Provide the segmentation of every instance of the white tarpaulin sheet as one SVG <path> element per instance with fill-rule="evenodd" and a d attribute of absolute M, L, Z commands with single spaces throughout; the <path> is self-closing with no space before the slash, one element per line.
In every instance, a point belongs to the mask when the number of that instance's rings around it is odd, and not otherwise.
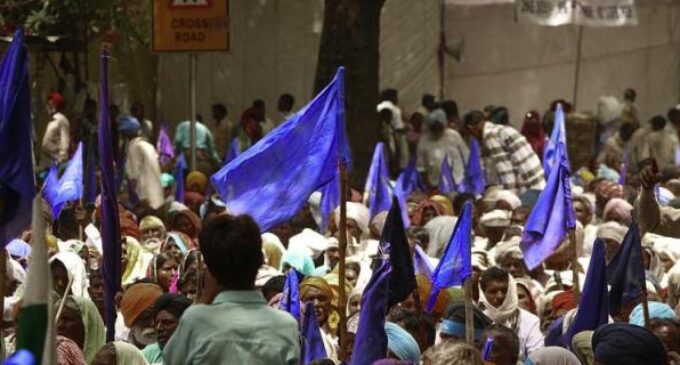
<path fill-rule="evenodd" d="M 622 26 L 637 25 L 637 19 L 634 0 L 517 0 L 515 4 L 517 16 L 520 22 L 549 26 L 558 26 L 568 24 L 572 24 L 588 26 Z"/>

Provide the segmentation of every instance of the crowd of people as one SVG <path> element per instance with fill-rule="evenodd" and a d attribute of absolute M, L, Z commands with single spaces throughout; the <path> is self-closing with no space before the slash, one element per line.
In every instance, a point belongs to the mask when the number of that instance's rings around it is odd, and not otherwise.
<path fill-rule="evenodd" d="M 512 126 L 507 108 L 493 105 L 460 116 L 456 102 L 423 95 L 421 107 L 409 114 L 400 107 L 397 90 L 385 90 L 376 109 L 389 162 L 389 174 L 393 180 L 413 161 L 420 178 L 419 188 L 411 192 L 406 201 L 410 226 L 405 230 L 411 254 L 432 269 L 440 261 L 465 202 L 473 201 L 472 285 L 474 344 L 465 343 L 465 299 L 460 286 L 440 292 L 432 313 L 424 311 L 433 286 L 429 273 L 416 265 L 416 289 L 407 299 L 388 309 L 385 325 L 388 349 L 379 364 L 603 364 L 680 364 L 680 170 L 676 156 L 680 126 L 680 105 L 644 124 L 635 104 L 635 92 L 627 89 L 622 102 L 613 97 L 600 99 L 605 113 L 598 119 L 598 138 L 593 138 L 591 163 L 572 172 L 570 183 L 577 228 L 543 264 L 528 270 L 520 244 L 523 228 L 546 182 L 543 159 L 559 104 L 568 116 L 572 107 L 563 100 L 554 101 L 543 113 L 528 111 L 519 130 Z M 349 189 L 346 227 L 340 227 L 338 211 L 323 231 L 319 193 L 315 193 L 293 219 L 263 233 L 250 216 L 232 216 L 209 183 L 209 177 L 224 164 L 233 145 L 242 153 L 291 116 L 296 102 L 290 94 L 280 95 L 277 120 L 268 119 L 264 101 L 258 99 L 233 124 L 223 103 L 212 105 L 213 123 L 196 122 L 196 169 L 176 168 L 191 149 L 190 121 L 178 123 L 170 152 L 155 143 L 162 127 L 145 118 L 143 105 L 136 102 L 125 116 L 113 105 L 110 113 L 119 184 L 119 214 L 122 248 L 122 290 L 115 296 L 118 315 L 113 343 L 105 339 L 100 200 L 88 204 L 73 201 L 56 216 L 45 208 L 55 308 L 59 308 L 56 343 L 59 365 L 104 364 L 321 364 L 358 363 L 352 349 L 359 327 L 363 294 L 375 271 L 373 260 L 382 254 L 380 239 L 388 212 L 371 215 L 361 189 Z M 576 282 L 583 285 L 596 237 L 605 242 L 607 263 L 617 254 L 631 223 L 641 226 L 650 323 L 644 321 L 641 297 L 627 303 L 600 328 L 565 336 L 579 308 L 573 290 Z M 51 117 L 43 138 L 37 174 L 42 180 L 51 165 L 66 165 L 80 141 L 87 155 L 85 171 L 97 171 L 97 106 L 93 100 L 86 101 L 83 112 L 68 118 L 64 96 L 53 92 L 46 101 Z M 31 269 L 31 228 L 8 244 L 3 333 L 5 354 L 13 354 L 27 271 Z M 300 308 L 311 302 L 326 356 L 301 360 L 300 322 L 280 307 L 290 270 L 297 272 Z M 478 143 L 486 186 L 481 194 L 438 192 L 444 158 L 450 162 L 453 181 L 463 180 L 474 143 Z M 340 306 L 339 231 L 348 232 L 347 264 L 344 272 L 347 306 Z M 349 355 L 342 358 L 340 319 L 346 317 Z M 578 268 L 572 258 L 575 249 Z"/>

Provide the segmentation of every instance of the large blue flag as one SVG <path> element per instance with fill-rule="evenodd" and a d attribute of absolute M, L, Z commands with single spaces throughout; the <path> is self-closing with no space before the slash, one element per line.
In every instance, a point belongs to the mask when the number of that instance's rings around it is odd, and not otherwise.
<path fill-rule="evenodd" d="M 299 322 L 301 315 L 300 307 L 299 284 L 298 275 L 295 269 L 290 269 L 287 274 L 282 294 L 282 298 L 279 304 L 279 309 L 290 313 Z"/>
<path fill-rule="evenodd" d="M 181 153 L 176 161 L 176 165 L 174 173 L 174 177 L 176 182 L 175 191 L 175 201 L 180 203 L 184 203 L 184 184 L 185 180 L 184 176 L 184 172 L 187 168 L 187 164 L 186 159 L 184 153 Z"/>
<path fill-rule="evenodd" d="M 367 365 L 372 364 L 378 360 L 386 357 L 388 341 L 385 329 L 385 320 L 388 309 L 388 290 L 391 267 L 389 261 L 378 259 L 379 264 L 374 270 L 370 280 L 362 294 L 358 327 L 353 349 L 350 365 Z"/>
<path fill-rule="evenodd" d="M 558 145 L 563 144 L 565 147 L 567 144 L 566 139 L 565 118 L 562 105 L 558 103 L 555 111 L 553 129 L 544 152 L 543 160 L 543 164 L 545 176 L 549 176 L 552 169 L 556 164 L 560 163 L 560 158 L 557 151 Z"/>
<path fill-rule="evenodd" d="M 608 324 L 609 314 L 606 262 L 605 258 L 606 252 L 603 242 L 599 238 L 595 240 L 586 278 L 575 318 L 564 336 L 564 343 L 571 347 L 572 337 L 581 331 L 593 331 L 603 325 Z"/>
<path fill-rule="evenodd" d="M 382 245 L 388 247 L 389 260 L 392 268 L 389 283 L 389 295 L 388 306 L 391 307 L 405 300 L 413 292 L 416 287 L 416 283 L 413 262 L 407 238 L 404 229 L 400 205 L 395 197 L 389 211 L 382 231 L 380 240 Z"/>
<path fill-rule="evenodd" d="M 646 283 L 640 234 L 639 229 L 636 223 L 632 223 L 618 251 L 607 266 L 607 281 L 610 286 L 609 297 L 609 314 L 614 315 L 618 314 L 622 306 L 638 299 L 645 291 Z"/>
<path fill-rule="evenodd" d="M 101 235 L 103 250 L 103 273 L 105 296 L 105 312 L 104 319 L 107 329 L 106 333 L 107 341 L 114 341 L 116 317 L 115 295 L 119 292 L 121 285 L 121 240 L 117 192 L 115 178 L 113 152 L 110 133 L 108 78 L 108 64 L 109 54 L 107 50 L 103 50 L 101 54 L 100 69 L 100 93 L 99 97 L 100 113 L 100 121 L 98 134 L 99 150 L 101 169 Z"/>
<path fill-rule="evenodd" d="M 350 166 L 349 150 L 345 133 L 344 110 L 344 68 L 340 67 L 331 83 L 308 104 L 290 118 L 211 177 L 212 182 L 231 214 L 250 214 L 259 225 L 263 232 L 291 219 L 304 205 L 311 193 L 324 186 L 334 178 L 340 161 Z"/>
<path fill-rule="evenodd" d="M 458 186 L 463 192 L 478 195 L 483 194 L 486 186 L 485 178 L 485 174 L 482 166 L 480 149 L 478 141 L 472 137 L 470 144 L 470 151 L 467 163 L 464 178 L 464 182 Z"/>
<path fill-rule="evenodd" d="M 240 150 L 239 140 L 238 138 L 234 138 L 230 144 L 226 154 L 225 157 L 224 163 L 225 165 L 229 163 L 239 156 L 241 151 Z"/>
<path fill-rule="evenodd" d="M 522 235 L 520 246 L 524 254 L 524 260 L 530 270 L 532 270 L 543 262 L 547 257 L 551 255 L 567 235 L 569 230 L 575 228 L 575 219 L 571 196 L 569 176 L 569 164 L 566 154 L 566 146 L 561 142 L 556 149 L 558 164 L 552 169 L 545 188 L 540 194 L 536 204 L 529 216 Z"/>
<path fill-rule="evenodd" d="M 8 243 L 15 238 L 30 224 L 33 198 L 35 194 L 35 186 L 32 159 L 30 91 L 28 75 L 29 69 L 27 52 L 24 43 L 23 31 L 17 30 L 0 65 L 0 219 L 0 247 L 4 247 Z"/>
<path fill-rule="evenodd" d="M 340 203 L 340 175 L 338 171 L 330 182 L 323 186 L 320 191 L 322 195 L 320 204 L 321 218 L 322 216 L 321 223 L 319 230 L 322 234 L 326 232 L 331 216 Z"/>
<path fill-rule="evenodd" d="M 447 154 L 442 161 L 440 169 L 440 175 L 438 187 L 438 192 L 442 194 L 447 194 L 453 192 L 457 192 L 458 188 L 453 176 L 452 168 L 449 161 L 448 154 Z"/>
<path fill-rule="evenodd" d="M 380 141 L 375 148 L 367 178 L 364 191 L 368 194 L 368 199 L 367 204 L 369 208 L 369 216 L 371 220 L 379 213 L 390 209 L 391 202 L 389 182 L 389 176 L 387 170 L 387 166 L 384 155 L 384 144 Z"/>
<path fill-rule="evenodd" d="M 83 144 L 79 141 L 76 151 L 69 162 L 61 178 L 56 179 L 56 173 L 57 169 L 53 167 L 48 174 L 43 191 L 43 196 L 50 205 L 52 209 L 53 220 L 57 220 L 62 209 L 65 203 L 77 200 L 83 197 Z M 52 184 L 56 181 L 56 184 Z"/>
<path fill-rule="evenodd" d="M 471 256 L 472 234 L 472 202 L 468 200 L 464 203 L 460 218 L 456 222 L 451 238 L 440 261 L 434 271 L 431 277 L 432 287 L 431 293 L 427 303 L 427 311 L 431 312 L 435 304 L 440 291 L 453 286 L 462 285 L 465 279 L 470 277 L 472 272 Z"/>
<path fill-rule="evenodd" d="M 316 319 L 315 310 L 313 302 L 310 301 L 306 303 L 304 319 L 302 325 L 301 335 L 302 339 L 301 354 L 302 365 L 310 364 L 312 361 L 326 358 L 327 354 L 324 345 L 319 326 Z"/>

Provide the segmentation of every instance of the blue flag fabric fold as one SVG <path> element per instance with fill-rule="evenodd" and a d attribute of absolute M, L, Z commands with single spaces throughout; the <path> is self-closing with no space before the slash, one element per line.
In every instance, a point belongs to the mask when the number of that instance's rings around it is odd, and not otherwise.
<path fill-rule="evenodd" d="M 453 176 L 452 166 L 450 165 L 448 155 L 446 155 L 442 161 L 440 169 L 440 175 L 438 187 L 438 192 L 442 194 L 446 194 L 458 191 L 458 188 Z"/>
<path fill-rule="evenodd" d="M 416 289 L 416 283 L 413 263 L 407 238 L 405 233 L 400 206 L 397 199 L 394 197 L 392 205 L 387 215 L 380 239 L 381 245 L 389 246 L 389 259 L 391 267 L 391 271 L 389 283 L 388 302 L 388 308 L 405 300 Z"/>
<path fill-rule="evenodd" d="M 156 147 L 159 157 L 159 162 L 162 166 L 166 164 L 172 160 L 175 156 L 173 147 L 172 142 L 166 129 L 164 125 L 160 129 L 159 133 Z"/>
<path fill-rule="evenodd" d="M 388 341 L 385 329 L 385 320 L 388 309 L 388 292 L 391 267 L 389 261 L 378 259 L 378 264 L 374 270 L 370 280 L 362 294 L 358 327 L 353 349 L 350 365 L 369 365 L 386 356 L 388 347 Z"/>
<path fill-rule="evenodd" d="M 240 155 L 240 149 L 239 142 L 238 138 L 234 138 L 230 144 L 230 145 L 227 151 L 224 162 L 225 165 L 229 163 L 234 160 L 234 159 Z"/>
<path fill-rule="evenodd" d="M 384 144 L 380 141 L 376 146 L 372 159 L 367 178 L 364 191 L 368 194 L 368 199 L 367 204 L 369 208 L 369 216 L 371 220 L 379 213 L 390 209 L 391 202 L 389 182 L 389 176 L 387 170 L 387 166 L 384 155 Z"/>
<path fill-rule="evenodd" d="M 2 159 L 0 163 L 0 247 L 3 247 L 22 232 L 31 223 L 32 201 L 35 195 L 35 186 L 32 159 L 31 126 L 31 117 L 28 54 L 24 44 L 24 35 L 22 30 L 17 30 L 0 64 L 0 155 Z"/>
<path fill-rule="evenodd" d="M 478 142 L 476 139 L 472 138 L 470 142 L 470 151 L 466 167 L 463 183 L 459 185 L 460 192 L 468 193 L 476 195 L 483 194 L 486 186 L 485 175 L 484 171 L 482 167 L 480 147 Z"/>
<path fill-rule="evenodd" d="M 302 364 L 305 365 L 310 364 L 312 361 L 326 358 L 327 354 L 324 345 L 319 326 L 316 318 L 314 305 L 311 301 L 306 303 L 304 319 L 302 325 L 301 337 L 303 341 L 301 351 Z"/>
<path fill-rule="evenodd" d="M 559 143 L 556 150 L 556 156 L 558 163 L 552 170 L 545 188 L 541 193 L 528 219 L 523 232 L 520 245 L 524 255 L 524 260 L 531 271 L 550 256 L 567 235 L 569 230 L 575 228 L 575 219 L 571 196 L 569 176 L 569 164 L 566 154 L 566 145 Z"/>
<path fill-rule="evenodd" d="M 404 223 L 404 227 L 407 228 L 410 226 L 410 219 L 408 215 L 407 201 L 410 195 L 414 191 L 424 191 L 426 190 L 422 183 L 420 176 L 416 168 L 415 160 L 411 159 L 404 170 L 400 173 L 395 182 L 394 191 L 394 196 L 398 199 L 402 213 L 402 219 Z"/>
<path fill-rule="evenodd" d="M 464 203 L 460 218 L 456 222 L 452 235 L 441 259 L 434 271 L 431 277 L 432 287 L 431 293 L 427 303 L 427 311 L 431 312 L 435 304 L 440 291 L 453 286 L 462 285 L 465 279 L 470 277 L 472 273 L 471 255 L 472 235 L 472 202 L 468 200 Z"/>
<path fill-rule="evenodd" d="M 431 277 L 435 269 L 429 260 L 428 256 L 423 249 L 419 245 L 415 245 L 413 260 L 414 266 L 414 273 L 416 274 L 423 275 L 427 277 Z"/>
<path fill-rule="evenodd" d="M 306 202 L 311 193 L 324 186 L 334 178 L 340 161 L 344 162 L 349 168 L 351 164 L 345 132 L 344 113 L 344 68 L 340 67 L 331 83 L 308 104 L 289 119 L 212 176 L 211 181 L 232 214 L 250 214 L 260 227 L 263 232 L 291 219 Z"/>
<path fill-rule="evenodd" d="M 100 119 L 98 135 L 99 152 L 101 167 L 101 235 L 103 250 L 103 273 L 105 297 L 105 312 L 104 319 L 106 326 L 106 335 L 107 341 L 113 341 L 115 333 L 116 313 L 115 296 L 121 288 L 121 240 L 117 193 L 115 178 L 113 151 L 111 141 L 110 130 L 108 80 L 108 63 L 109 53 L 105 49 L 101 54 L 100 71 L 100 93 L 99 97 L 100 113 Z"/>
<path fill-rule="evenodd" d="M 578 307 L 578 310 L 572 323 L 565 334 L 564 342 L 570 346 L 572 341 L 573 336 L 583 331 L 593 331 L 603 325 L 608 324 L 609 313 L 606 262 L 605 258 L 606 254 L 604 244 L 598 237 L 594 243 L 593 250 Z"/>
<path fill-rule="evenodd" d="M 552 132 L 545 149 L 543 158 L 544 176 L 549 176 L 552 169 L 555 165 L 561 163 L 557 151 L 559 144 L 567 145 L 566 139 L 565 116 L 563 110 L 563 106 L 558 102 L 555 112 L 554 123 Z"/>
<path fill-rule="evenodd" d="M 301 317 L 300 304 L 298 275 L 294 269 L 290 269 L 287 274 L 282 294 L 282 298 L 279 304 L 279 309 L 289 313 L 299 322 Z"/>
<path fill-rule="evenodd" d="M 65 203 L 83 198 L 83 144 L 79 141 L 76 151 L 69 162 L 61 178 L 56 177 L 57 170 L 55 166 L 51 168 L 45 183 L 45 187 L 43 190 L 43 196 L 50 205 L 52 209 L 53 220 L 57 220 L 62 209 Z"/>
<path fill-rule="evenodd" d="M 322 195 L 320 204 L 321 218 L 320 232 L 322 233 L 326 232 L 331 216 L 340 203 L 340 181 L 339 170 L 330 182 L 323 186 L 320 191 Z"/>
<path fill-rule="evenodd" d="M 607 281 L 610 286 L 609 295 L 609 314 L 614 315 L 618 314 L 622 306 L 638 299 L 645 292 L 646 286 L 645 272 L 644 267 L 642 249 L 639 229 L 636 223 L 632 223 L 618 251 L 607 266 Z"/>
<path fill-rule="evenodd" d="M 175 169 L 174 173 L 174 177 L 176 182 L 175 191 L 175 201 L 180 203 L 184 203 L 184 184 L 185 180 L 184 176 L 184 172 L 187 168 L 186 159 L 184 153 L 181 153 L 177 160 Z"/>

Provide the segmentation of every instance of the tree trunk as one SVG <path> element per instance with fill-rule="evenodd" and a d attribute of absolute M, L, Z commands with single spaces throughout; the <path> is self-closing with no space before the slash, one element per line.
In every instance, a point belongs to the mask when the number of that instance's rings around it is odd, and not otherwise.
<path fill-rule="evenodd" d="M 315 82 L 315 92 L 319 92 L 332 78 L 338 66 L 346 66 L 345 83 L 345 100 L 347 132 L 352 153 L 353 167 L 350 177 L 350 186 L 362 188 L 369 168 L 373 150 L 380 137 L 380 127 L 376 109 L 379 93 L 379 73 L 380 15 L 385 0 L 324 0 L 324 17 Z"/>

